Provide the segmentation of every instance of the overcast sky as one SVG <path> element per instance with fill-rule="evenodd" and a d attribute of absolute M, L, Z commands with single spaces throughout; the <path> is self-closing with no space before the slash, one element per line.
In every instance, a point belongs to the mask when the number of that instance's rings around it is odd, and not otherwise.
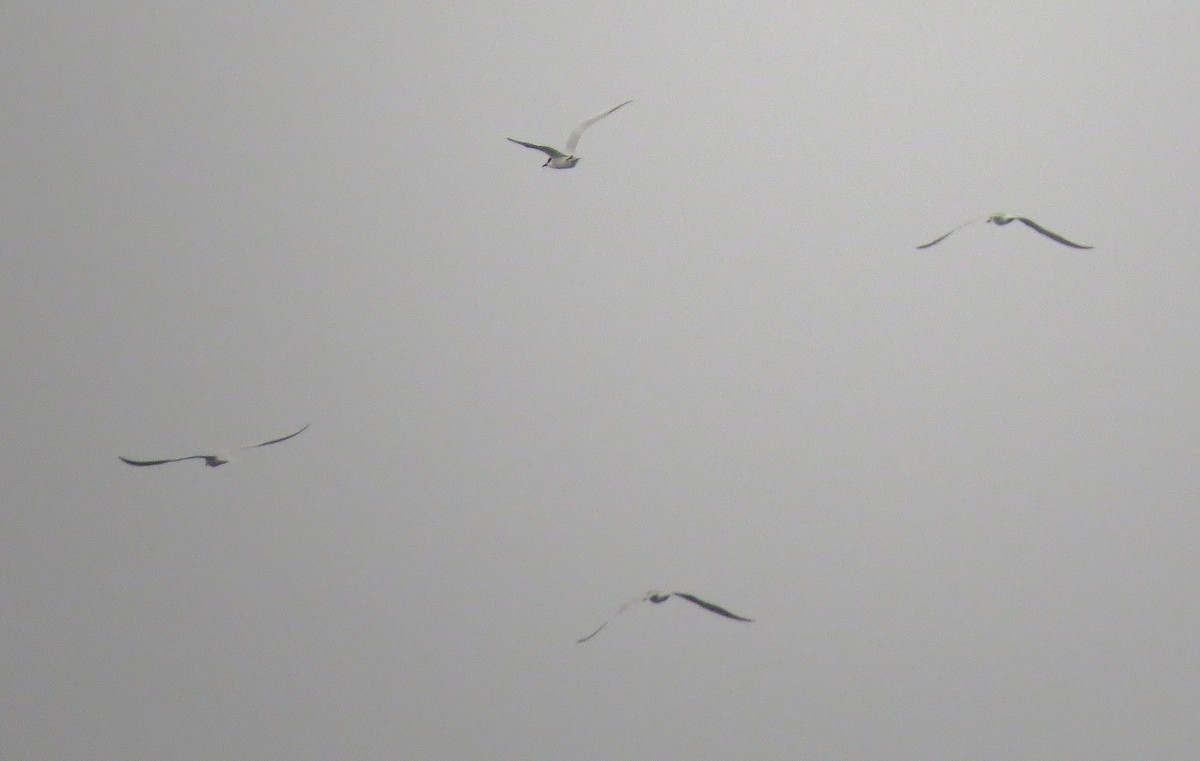
<path fill-rule="evenodd" d="M 528 761 L 795 759 L 1189 761 L 1200 744 L 1200 294 L 1199 5 L 1191 0 L 666 3 L 128 2 L 16 3 L 0 22 L 0 648 L 0 758 L 26 761 L 433 759 Z M 587 644 L 574 644 L 627 600 L 651 589 L 690 592 L 757 621 L 733 623 L 680 600 L 634 606 Z M 545 157 L 504 138 L 562 145 L 575 124 L 629 98 L 634 102 L 588 130 L 569 172 L 540 168 Z M 198 461 L 135 469 L 116 459 L 186 456 L 278 437 L 309 423 L 304 434 L 210 470 Z M 1070 250 L 1018 224 L 969 226 L 927 251 L 913 249 L 965 220 L 1001 211 L 1026 215 L 1093 250 Z"/>

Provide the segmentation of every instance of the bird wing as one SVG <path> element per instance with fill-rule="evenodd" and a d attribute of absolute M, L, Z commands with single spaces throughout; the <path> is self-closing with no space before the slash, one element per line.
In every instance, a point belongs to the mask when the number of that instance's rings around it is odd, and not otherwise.
<path fill-rule="evenodd" d="M 195 455 L 184 457 L 167 459 L 143 461 L 144 460 L 134 460 L 119 456 L 120 460 L 130 465 L 137 466 L 150 466 L 195 459 L 206 459 L 206 455 Z"/>
<path fill-rule="evenodd" d="M 552 158 L 559 158 L 566 157 L 567 155 L 552 147 L 521 141 L 511 138 L 505 139 L 525 147 L 541 151 L 545 153 Z"/>
<path fill-rule="evenodd" d="M 980 221 L 985 218 L 973 218 L 957 226 L 941 236 L 925 244 L 915 247 L 918 249 L 925 249 L 931 247 L 945 239 L 955 232 L 967 226 Z"/>
<path fill-rule="evenodd" d="M 591 633 L 584 637 L 576 640 L 577 644 L 585 642 L 597 635 L 605 626 L 635 603 L 641 601 L 645 598 L 639 597 L 625 603 L 613 614 L 595 630 Z"/>
<path fill-rule="evenodd" d="M 584 131 L 596 122 L 602 119 L 622 107 L 632 102 L 632 100 L 625 102 L 589 119 L 578 126 L 571 132 L 566 145 L 566 152 L 573 155 L 579 141 Z"/>
<path fill-rule="evenodd" d="M 583 643 L 589 640 L 598 634 L 607 624 L 611 619 L 601 624 L 598 628 L 588 635 L 582 638 L 575 640 L 577 644 Z"/>
<path fill-rule="evenodd" d="M 672 595 L 680 597 L 710 611 L 722 616 L 739 621 L 753 622 L 753 619 L 742 617 L 712 603 L 707 602 L 687 593 L 675 592 Z"/>
<path fill-rule="evenodd" d="M 1058 234 L 1043 227 L 1030 219 L 1023 217 L 1017 217 L 1017 219 L 1027 226 L 1036 231 L 1049 238 L 1067 246 L 1079 249 L 1089 249 L 1094 248 L 1091 246 L 1078 244 L 1067 239 Z"/>
<path fill-rule="evenodd" d="M 309 427 L 310 423 L 295 432 L 282 437 L 256 444 L 247 446 L 242 448 L 255 448 L 269 445 L 281 442 L 296 436 L 301 433 Z"/>
<path fill-rule="evenodd" d="M 925 244 L 916 246 L 917 249 L 925 249 L 933 246 L 948 237 L 959 228 L 955 228 L 950 231 L 935 239 Z"/>

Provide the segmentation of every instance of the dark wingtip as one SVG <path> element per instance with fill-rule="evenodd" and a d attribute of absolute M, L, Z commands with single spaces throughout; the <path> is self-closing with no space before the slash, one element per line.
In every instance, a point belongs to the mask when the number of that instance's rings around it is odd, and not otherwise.
<path fill-rule="evenodd" d="M 924 244 L 914 247 L 919 250 L 927 249 L 941 242 L 946 239 L 959 228 L 954 229 L 933 240 Z"/>
<path fill-rule="evenodd" d="M 1094 247 L 1076 243 L 1055 232 L 1044 227 L 1032 220 L 1026 217 L 1015 217 L 1026 226 L 1047 237 L 1066 246 L 1079 249 L 1090 249 Z"/>
<path fill-rule="evenodd" d="M 576 644 L 584 643 L 596 636 L 607 624 L 607 622 L 601 626 L 591 633 L 582 638 L 575 640 Z"/>
<path fill-rule="evenodd" d="M 311 424 L 311 422 L 294 432 L 279 438 L 247 446 L 242 448 L 257 448 L 283 442 L 297 436 L 307 430 Z"/>
<path fill-rule="evenodd" d="M 674 592 L 673 595 L 678 596 L 714 613 L 731 619 L 748 622 L 753 622 L 753 620 L 736 614 L 729 610 L 713 603 L 703 600 L 689 593 Z"/>

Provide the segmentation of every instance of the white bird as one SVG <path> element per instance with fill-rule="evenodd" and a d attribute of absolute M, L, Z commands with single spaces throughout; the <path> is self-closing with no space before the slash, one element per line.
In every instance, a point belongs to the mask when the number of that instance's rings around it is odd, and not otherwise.
<path fill-rule="evenodd" d="M 746 622 L 753 622 L 753 619 L 743 617 L 735 614 L 726 609 L 698 598 L 690 594 L 679 592 L 663 593 L 655 591 L 651 591 L 640 597 L 629 601 L 622 605 L 613 615 L 590 634 L 576 641 L 578 643 L 586 642 L 597 634 L 610 622 L 635 603 L 645 601 L 655 604 L 664 602 L 673 596 L 687 600 L 709 611 L 730 619 Z"/>
<path fill-rule="evenodd" d="M 930 242 L 916 247 L 918 249 L 926 249 L 940 242 L 958 230 L 969 225 L 982 222 L 1003 226 L 1015 221 L 1019 221 L 1041 234 L 1061 244 L 1078 249 L 1090 249 L 1094 247 L 1075 243 L 1058 234 L 1043 227 L 1027 217 L 1010 215 L 1002 213 L 997 213 L 986 218 L 982 217 L 970 220 L 962 224 Z"/>
<path fill-rule="evenodd" d="M 227 452 L 220 452 L 216 454 L 205 454 L 157 460 L 134 460 L 119 456 L 120 460 L 130 465 L 139 466 L 149 466 L 195 459 L 203 459 L 206 466 L 214 468 L 229 462 L 229 456 Z M 308 428 L 310 424 L 306 424 L 304 427 L 295 432 L 279 438 L 243 447 L 245 449 L 261 447 L 281 442 L 296 436 Z"/>
<path fill-rule="evenodd" d="M 541 151 L 547 154 L 548 158 L 543 167 L 549 166 L 556 169 L 565 169 L 574 167 L 581 158 L 573 154 L 584 131 L 593 124 L 633 101 L 631 100 L 625 102 L 589 119 L 578 126 L 570 133 L 566 146 L 566 153 L 562 152 L 552 147 L 522 141 L 511 138 L 506 138 L 510 141 L 529 148 Z"/>

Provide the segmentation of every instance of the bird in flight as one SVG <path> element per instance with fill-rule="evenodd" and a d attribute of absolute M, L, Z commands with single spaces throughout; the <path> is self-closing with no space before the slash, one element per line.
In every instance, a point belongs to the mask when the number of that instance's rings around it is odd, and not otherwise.
<path fill-rule="evenodd" d="M 195 459 L 203 459 L 206 466 L 214 468 L 229 462 L 229 455 L 225 452 L 220 452 L 216 454 L 201 454 L 182 457 L 156 460 L 134 460 L 119 456 L 120 460 L 130 465 L 137 466 L 150 466 Z M 308 428 L 310 424 L 306 425 L 297 431 L 279 438 L 243 447 L 242 449 L 256 448 L 278 443 L 294 437 L 298 435 Z"/>
<path fill-rule="evenodd" d="M 588 127 L 633 101 L 629 100 L 587 120 L 578 126 L 570 133 L 566 146 L 566 153 L 562 152 L 552 147 L 506 138 L 510 141 L 529 148 L 541 151 L 547 154 L 548 158 L 543 167 L 549 166 L 556 169 L 565 169 L 574 167 L 581 158 L 573 154 L 583 133 Z"/>
<path fill-rule="evenodd" d="M 652 591 L 641 597 L 629 601 L 622 605 L 613 615 L 590 634 L 576 641 L 578 643 L 586 642 L 595 636 L 610 622 L 635 603 L 645 601 L 655 604 L 664 602 L 672 597 L 679 597 L 714 613 L 733 620 L 753 623 L 753 619 L 743 617 L 733 613 L 726 609 L 687 593 L 678 592 L 664 593 Z"/>
<path fill-rule="evenodd" d="M 1018 221 L 1039 233 L 1061 244 L 1078 249 L 1092 249 L 1092 246 L 1075 243 L 1027 218 L 1022 216 L 1014 216 L 1002 213 L 997 213 L 985 218 L 976 218 L 962 224 L 939 237 L 925 244 L 915 247 L 919 249 L 926 249 L 940 242 L 961 228 L 980 222 L 990 223 L 999 226 L 1004 226 L 1014 221 Z"/>

